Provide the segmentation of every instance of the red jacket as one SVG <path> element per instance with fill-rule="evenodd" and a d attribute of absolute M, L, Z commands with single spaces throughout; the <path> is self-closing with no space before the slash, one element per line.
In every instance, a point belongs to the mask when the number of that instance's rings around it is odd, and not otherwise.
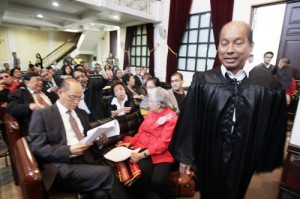
<path fill-rule="evenodd" d="M 169 144 L 171 140 L 173 133 L 178 117 L 175 112 L 173 112 L 170 108 L 166 108 L 166 109 L 159 113 L 157 113 L 150 111 L 146 116 L 137 133 L 134 137 L 128 136 L 124 137 L 124 142 L 129 142 L 133 145 L 135 149 L 140 147 L 141 149 L 146 148 L 149 150 L 152 160 L 154 164 L 165 162 L 174 162 L 174 159 L 168 150 Z"/>

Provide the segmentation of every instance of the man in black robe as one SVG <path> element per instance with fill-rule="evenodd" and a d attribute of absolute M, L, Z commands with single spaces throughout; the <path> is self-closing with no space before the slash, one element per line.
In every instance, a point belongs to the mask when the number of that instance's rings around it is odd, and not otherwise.
<path fill-rule="evenodd" d="M 220 36 L 220 42 L 218 48 L 219 58 L 222 63 L 221 67 L 201 73 L 195 75 L 188 92 L 184 107 L 180 114 L 170 146 L 170 150 L 176 160 L 180 162 L 180 173 L 189 174 L 191 166 L 195 164 L 200 186 L 201 199 L 239 199 L 243 198 L 254 172 L 270 171 L 281 165 L 282 161 L 286 129 L 286 111 L 285 92 L 281 85 L 271 74 L 257 67 L 253 69 L 244 65 L 252 49 L 253 45 L 251 28 L 243 22 L 230 22 L 223 27 Z"/>

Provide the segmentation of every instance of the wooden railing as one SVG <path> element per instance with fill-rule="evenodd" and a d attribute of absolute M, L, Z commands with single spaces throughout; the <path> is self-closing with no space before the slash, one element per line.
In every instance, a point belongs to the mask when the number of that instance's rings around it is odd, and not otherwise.
<path fill-rule="evenodd" d="M 78 41 L 81 35 L 81 33 L 78 33 L 61 45 L 46 56 L 43 59 L 43 64 L 44 68 L 51 65 L 54 62 L 52 61 L 57 61 L 57 62 L 61 60 L 65 55 L 69 53 L 75 49 Z"/>

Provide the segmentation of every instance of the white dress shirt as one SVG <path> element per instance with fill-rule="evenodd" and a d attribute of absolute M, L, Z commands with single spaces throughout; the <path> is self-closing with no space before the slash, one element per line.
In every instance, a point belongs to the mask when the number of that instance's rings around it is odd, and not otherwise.
<path fill-rule="evenodd" d="M 70 109 L 68 109 L 62 105 L 59 101 L 58 99 L 56 103 L 56 104 L 58 108 L 60 114 L 62 118 L 66 134 L 67 144 L 67 145 L 71 145 L 78 144 L 79 142 L 73 129 L 70 123 L 69 118 L 69 114 L 66 112 Z M 73 110 L 71 110 L 71 113 L 72 115 L 75 119 L 78 125 L 80 132 L 83 133 L 83 129 L 84 130 L 80 120 L 77 115 L 75 111 Z"/>

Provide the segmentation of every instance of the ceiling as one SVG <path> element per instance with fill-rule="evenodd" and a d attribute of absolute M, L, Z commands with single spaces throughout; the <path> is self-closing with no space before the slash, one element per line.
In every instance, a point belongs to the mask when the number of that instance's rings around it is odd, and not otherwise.
<path fill-rule="evenodd" d="M 49 30 L 79 32 L 86 30 L 90 30 L 99 31 L 99 30 L 106 31 L 117 29 L 119 27 L 123 27 L 154 22 L 158 22 L 147 19 L 122 12 L 112 10 L 102 6 L 102 7 L 80 2 L 77 0 L 0 0 L 0 26 L 5 27 L 13 27 L 43 30 Z M 52 2 L 57 2 L 60 6 L 54 6 Z M 38 15 L 42 15 L 43 17 L 38 17 Z"/>

